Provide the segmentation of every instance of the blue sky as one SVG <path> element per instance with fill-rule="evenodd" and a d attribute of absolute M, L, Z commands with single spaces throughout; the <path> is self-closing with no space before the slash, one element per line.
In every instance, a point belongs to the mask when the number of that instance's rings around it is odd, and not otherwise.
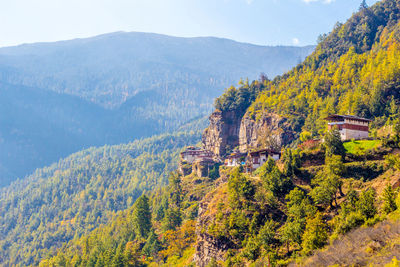
<path fill-rule="evenodd" d="M 99 34 L 117 31 L 131 31 L 152 32 L 184 37 L 201 36 L 213 36 L 229 38 L 239 41 L 265 45 L 303 45 L 314 44 L 319 34 L 329 32 L 337 21 L 343 22 L 357 10 L 361 0 L 8 0 L 0 0 L 0 47 L 42 41 L 54 41 L 93 36 Z M 368 5 L 372 5 L 377 0 L 367 0 Z"/>

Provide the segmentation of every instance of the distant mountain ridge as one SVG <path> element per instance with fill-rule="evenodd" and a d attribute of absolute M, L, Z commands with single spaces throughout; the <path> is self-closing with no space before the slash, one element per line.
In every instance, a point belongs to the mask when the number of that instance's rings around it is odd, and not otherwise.
<path fill-rule="evenodd" d="M 254 77 L 263 72 L 272 77 L 289 69 L 311 52 L 312 47 L 266 47 L 240 43 L 229 40 L 209 37 L 193 38 L 181 38 L 149 33 L 127 33 L 119 32 L 90 38 L 50 43 L 27 44 L 14 47 L 0 48 L 0 186 L 6 184 L 18 177 L 22 178 L 35 169 L 52 163 L 72 153 L 88 147 L 123 143 L 139 138 L 172 131 L 194 118 L 211 113 L 213 100 L 227 87 L 236 82 L 241 77 Z"/>
<path fill-rule="evenodd" d="M 183 38 L 150 33 L 128 32 L 117 32 L 89 38 L 47 43 L 26 44 L 18 46 L 0 48 L 0 66 L 4 69 L 8 68 L 11 72 L 2 73 L 1 79 L 10 83 L 16 83 L 39 88 L 47 88 L 58 92 L 77 95 L 104 106 L 113 107 L 120 105 L 128 98 L 153 87 L 159 89 L 175 82 L 185 82 L 190 81 L 186 75 L 203 79 L 202 75 L 207 75 L 205 80 L 208 87 L 225 87 L 235 82 L 241 77 L 255 78 L 260 72 L 264 72 L 269 76 L 273 77 L 290 69 L 312 52 L 313 46 L 300 47 L 280 46 L 262 46 L 236 42 L 228 39 L 209 37 Z M 109 84 L 110 80 L 117 80 L 121 82 L 114 84 Z M 213 94 L 218 97 L 220 91 Z M 22 82 L 17 80 L 23 78 Z"/>

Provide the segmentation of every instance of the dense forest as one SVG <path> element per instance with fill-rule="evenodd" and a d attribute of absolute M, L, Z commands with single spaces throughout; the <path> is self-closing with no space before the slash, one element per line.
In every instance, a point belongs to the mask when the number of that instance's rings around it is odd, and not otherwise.
<path fill-rule="evenodd" d="M 92 146 L 126 143 L 136 139 L 174 131 L 188 121 L 199 116 L 205 116 L 211 112 L 213 99 L 221 94 L 223 88 L 236 82 L 239 77 L 256 77 L 261 71 L 272 77 L 290 69 L 312 52 L 313 47 L 269 47 L 240 43 L 225 39 L 213 38 L 182 38 L 146 33 L 129 33 L 120 32 L 89 38 L 51 43 L 28 44 L 0 49 L 0 186 L 5 186 L 17 178 L 21 178 L 31 173 L 37 168 L 49 165 L 73 153 Z"/>
<path fill-rule="evenodd" d="M 198 143 L 199 135 L 195 133 L 167 135 L 139 141 L 124 145 L 85 150 L 50 167 L 38 171 L 28 179 L 17 182 L 0 191 L 1 249 L 3 264 L 16 263 L 46 266 L 242 266 L 285 266 L 291 264 L 303 264 L 311 266 L 345 265 L 354 266 L 381 265 L 398 266 L 399 243 L 400 196 L 398 189 L 400 182 L 400 111 L 398 107 L 400 99 L 400 0 L 384 0 L 368 8 L 364 0 L 359 10 L 345 24 L 337 24 L 330 34 L 321 36 L 315 51 L 300 64 L 285 74 L 270 80 L 263 75 L 257 80 L 250 82 L 241 80 L 238 87 L 229 87 L 215 102 L 215 108 L 223 112 L 231 112 L 255 120 L 266 114 L 277 114 L 285 118 L 297 135 L 297 139 L 282 150 L 282 156 L 277 162 L 270 157 L 263 166 L 251 173 L 240 167 L 232 168 L 217 164 L 210 169 L 207 177 L 198 177 L 196 172 L 185 176 L 177 170 L 177 154 L 184 145 Z M 338 129 L 328 131 L 324 118 L 331 113 L 351 114 L 371 119 L 370 139 L 342 141 Z M 201 124 L 202 119 L 192 122 L 192 126 Z"/>
<path fill-rule="evenodd" d="M 396 0 L 384 0 L 368 8 L 364 1 L 359 11 L 343 24 L 337 24 L 330 34 L 321 36 L 316 50 L 302 63 L 289 72 L 272 80 L 263 77 L 253 82 L 241 81 L 238 88 L 230 87 L 215 101 L 215 107 L 223 112 L 233 111 L 256 120 L 264 113 L 274 113 L 286 117 L 298 134 L 298 139 L 282 151 L 282 158 L 276 162 L 270 159 L 254 173 L 245 173 L 242 168 L 219 167 L 218 176 L 201 178 L 193 174 L 187 176 L 177 173 L 170 174 L 169 185 L 162 189 L 142 195 L 131 208 L 124 212 L 111 223 L 103 226 L 80 238 L 73 240 L 54 254 L 41 262 L 41 266 L 98 266 L 107 265 L 130 266 L 156 266 L 160 265 L 193 266 L 198 262 L 210 266 L 244 266 L 287 265 L 291 263 L 303 263 L 311 266 L 387 264 L 397 266 L 399 232 L 398 227 L 400 196 L 397 192 L 400 158 L 395 153 L 400 147 L 399 77 L 400 71 L 400 2 Z M 371 140 L 342 142 L 338 130 L 327 131 L 325 117 L 332 113 L 350 114 L 371 118 Z M 363 240 L 363 243 L 352 244 L 344 240 Z M 352 249 L 352 255 L 339 247 Z M 331 244 L 326 250 L 317 250 Z"/>
<path fill-rule="evenodd" d="M 338 23 L 330 34 L 320 37 L 320 42 L 315 50 L 306 60 L 291 71 L 266 83 L 266 88 L 248 110 L 248 115 L 255 118 L 262 112 L 271 112 L 281 114 L 291 119 L 298 128 L 311 132 L 313 136 L 319 136 L 325 129 L 325 123 L 324 118 L 329 114 L 335 113 L 342 114 L 350 114 L 374 119 L 373 125 L 377 128 L 382 127 L 390 116 L 396 115 L 400 99 L 399 90 L 400 59 L 399 55 L 400 27 L 399 23 L 400 11 L 400 5 L 398 1 L 382 1 L 369 8 L 361 7 L 359 12 L 355 14 L 344 24 Z"/>
<path fill-rule="evenodd" d="M 46 168 L 40 169 L 25 179 L 17 181 L 9 186 L 0 190 L 0 265 L 20 264 L 27 265 L 31 264 L 36 265 L 42 257 L 72 239 L 88 233 L 102 224 L 110 222 L 120 211 L 131 207 L 137 198 L 144 192 L 159 188 L 166 184 L 169 173 L 177 168 L 178 154 L 183 147 L 199 141 L 199 132 L 167 134 L 137 141 L 124 145 L 107 146 L 98 148 L 91 148 L 74 154 Z"/>

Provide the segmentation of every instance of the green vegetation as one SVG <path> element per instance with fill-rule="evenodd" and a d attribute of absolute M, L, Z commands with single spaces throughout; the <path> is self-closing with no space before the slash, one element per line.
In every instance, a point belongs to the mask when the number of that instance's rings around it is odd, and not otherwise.
<path fill-rule="evenodd" d="M 272 77 L 282 73 L 312 52 L 313 46 L 300 47 L 258 46 L 210 37 L 189 39 L 148 33 L 124 33 L 120 32 L 98 37 L 67 41 L 43 44 L 27 44 L 23 47 L 13 47 L 0 49 L 0 148 L 0 186 L 6 186 L 18 178 L 22 178 L 30 174 L 37 168 L 49 165 L 75 152 L 94 146 L 125 143 L 138 139 L 173 131 L 190 131 L 195 129 L 181 125 L 197 116 L 206 116 L 211 112 L 213 100 L 221 94 L 223 88 L 230 84 L 235 84 L 240 77 L 254 77 L 262 70 Z"/>
<path fill-rule="evenodd" d="M 241 81 L 239 88 L 230 87 L 214 104 L 221 112 L 234 112 L 258 120 L 262 113 L 274 113 L 284 116 L 300 138 L 284 149 L 280 161 L 269 160 L 254 173 L 244 173 L 241 167 L 230 169 L 221 165 L 220 170 L 213 169 L 211 177 L 183 176 L 175 171 L 170 174 L 168 185 L 143 195 L 143 191 L 154 188 L 160 176 L 165 175 L 175 150 L 160 151 L 152 167 L 144 165 L 144 171 L 161 165 L 162 172 L 148 174 L 152 179 L 134 179 L 136 185 L 125 184 L 130 177 L 124 176 L 126 169 L 118 169 L 119 164 L 130 166 L 135 163 L 123 163 L 131 156 L 124 154 L 110 171 L 101 165 L 100 178 L 111 172 L 120 187 L 114 186 L 107 194 L 122 192 L 115 204 L 122 205 L 111 210 L 114 217 L 107 220 L 97 214 L 108 214 L 108 210 L 96 209 L 96 204 L 107 205 L 110 198 L 98 195 L 102 187 L 94 185 L 76 197 L 78 204 L 89 203 L 92 208 L 84 215 L 81 210 L 55 209 L 58 217 L 85 219 L 92 228 L 73 232 L 76 237 L 69 236 L 68 243 L 56 250 L 46 251 L 50 254 L 39 264 L 43 266 L 90 266 L 193 265 L 195 251 L 206 249 L 212 258 L 202 259 L 211 265 L 244 266 L 286 265 L 291 261 L 307 262 L 309 256 L 332 240 L 332 246 L 338 251 L 341 247 L 352 248 L 354 241 L 369 242 L 364 252 L 369 253 L 387 245 L 393 249 L 384 263 L 392 261 L 395 242 L 400 240 L 399 228 L 389 225 L 388 229 L 396 239 L 390 243 L 372 243 L 370 234 L 373 225 L 392 216 L 399 216 L 398 206 L 400 197 L 391 184 L 400 171 L 400 156 L 388 153 L 394 148 L 398 150 L 400 143 L 399 103 L 400 71 L 400 5 L 395 0 L 384 0 L 369 8 L 362 4 L 359 12 L 344 24 L 338 24 L 330 35 L 322 37 L 314 53 L 290 72 L 271 81 L 265 78 L 251 83 Z M 325 117 L 331 113 L 348 113 L 371 118 L 373 131 L 386 127 L 391 128 L 391 135 L 379 142 L 361 142 L 352 146 L 343 143 L 337 130 L 326 131 Z M 27 194 L 7 201 L 5 210 L 19 209 L 17 214 L 26 214 L 26 208 L 44 198 L 33 199 L 17 208 L 14 203 L 28 198 Z M 387 151 L 374 151 L 379 157 L 372 161 L 365 157 L 353 157 L 351 151 L 368 150 L 370 146 L 383 146 Z M 59 188 L 66 180 L 56 175 L 70 169 L 68 163 L 60 164 L 58 174 L 55 168 L 51 175 Z M 316 267 L 343 263 L 326 260 L 317 253 L 313 257 L 317 258 Z M 373 240 L 384 240 L 385 227 L 378 223 Z M 0 247 L 6 252 L 14 252 L 23 246 L 11 246 L 11 238 Z M 58 205 L 68 198 L 68 189 L 64 194 L 50 199 Z M 80 168 L 78 173 L 95 171 L 97 159 L 86 168 Z M 4 226 L 11 228 L 22 218 L 7 215 L 6 219 L 13 222 Z M 139 188 L 135 195 L 124 192 L 126 188 Z M 168 137 L 165 141 L 172 146 L 176 140 Z M 28 258 L 30 263 L 38 263 L 37 259 Z M 111 156 L 102 150 L 102 158 Z M 30 226 L 27 221 L 17 227 Z M 361 237 L 354 236 L 355 232 L 362 232 Z M 321 145 L 315 139 L 325 139 Z M 60 220 L 48 220 L 46 225 Z M 35 193 L 34 188 L 29 188 L 29 193 Z M 354 265 L 364 265 L 355 261 Z"/>
<path fill-rule="evenodd" d="M 397 91 L 400 82 L 398 78 L 400 71 L 400 41 L 399 37 L 400 27 L 399 21 L 400 8 L 395 0 L 384 0 L 367 9 L 363 9 L 356 13 L 344 24 L 338 23 L 329 35 L 322 36 L 316 49 L 305 61 L 289 72 L 266 83 L 265 88 L 251 105 L 247 112 L 248 116 L 256 118 L 262 113 L 277 113 L 288 118 L 299 132 L 304 131 L 310 132 L 314 137 L 322 135 L 326 128 L 326 122 L 324 118 L 331 114 L 352 114 L 373 119 L 372 127 L 378 128 L 384 125 L 390 117 L 397 114 L 398 110 L 392 109 L 391 101 L 398 106 L 400 100 Z"/>
<path fill-rule="evenodd" d="M 334 155 L 338 155 L 344 158 L 346 152 L 341 139 L 339 131 L 336 129 L 327 132 L 324 137 L 324 142 L 325 152 L 326 156 L 330 157 Z"/>
<path fill-rule="evenodd" d="M 119 211 L 129 208 L 142 193 L 166 185 L 169 173 L 177 168 L 178 154 L 183 147 L 198 142 L 200 133 L 175 133 L 136 141 L 125 145 L 109 146 L 98 148 L 92 148 L 72 155 L 47 168 L 40 169 L 25 180 L 15 182 L 9 187 L 0 190 L 0 265 L 17 264 L 30 265 L 37 265 L 42 257 L 62 246 L 63 243 L 86 234 L 101 225 L 110 222 L 118 215 Z M 146 209 L 146 201 L 144 196 L 138 204 L 142 207 L 131 224 L 136 233 L 146 239 L 149 234 L 149 220 Z"/>
<path fill-rule="evenodd" d="M 205 178 L 200 181 L 198 177 L 192 176 L 183 177 L 174 171 L 169 177 L 169 185 L 153 191 L 149 196 L 143 195 L 137 199 L 134 205 L 126 210 L 119 213 L 110 223 L 100 226 L 86 235 L 72 240 L 65 246 L 40 262 L 40 266 L 145 266 L 151 264 L 164 264 L 168 266 L 180 264 L 187 266 L 191 262 L 194 251 L 193 246 L 196 239 L 194 217 L 197 211 L 197 199 L 194 193 L 199 192 L 201 196 L 212 189 L 213 179 Z"/>
<path fill-rule="evenodd" d="M 381 146 L 382 142 L 381 140 L 351 140 L 353 141 L 348 141 L 343 143 L 343 145 L 347 153 L 358 155 L 367 153 L 370 150 L 375 149 Z"/>
<path fill-rule="evenodd" d="M 221 96 L 216 99 L 214 105 L 217 110 L 226 111 L 233 111 L 238 112 L 241 116 L 245 113 L 247 109 L 256 98 L 260 91 L 264 89 L 267 80 L 263 78 L 263 81 L 253 81 L 250 85 L 247 79 L 245 83 L 242 81 L 239 82 L 239 88 L 236 88 L 233 86 L 225 90 L 225 91 Z"/>

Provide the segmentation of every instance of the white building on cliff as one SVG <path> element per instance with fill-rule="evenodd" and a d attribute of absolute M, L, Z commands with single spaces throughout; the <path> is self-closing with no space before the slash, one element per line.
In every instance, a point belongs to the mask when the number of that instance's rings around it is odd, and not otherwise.
<path fill-rule="evenodd" d="M 371 120 L 355 116 L 349 115 L 340 115 L 334 114 L 325 118 L 328 122 L 328 129 L 330 130 L 336 128 L 339 130 L 342 141 L 353 139 L 364 139 L 368 138 L 369 127 L 369 123 Z"/>

